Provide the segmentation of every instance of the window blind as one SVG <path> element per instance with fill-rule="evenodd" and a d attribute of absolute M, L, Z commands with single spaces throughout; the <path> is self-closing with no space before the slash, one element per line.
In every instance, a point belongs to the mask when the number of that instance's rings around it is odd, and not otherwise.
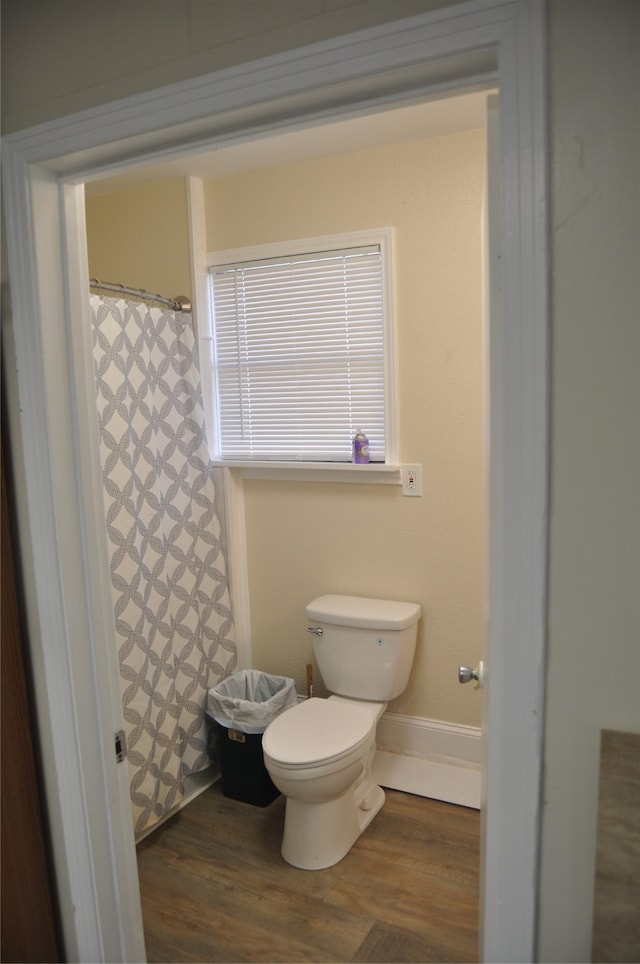
<path fill-rule="evenodd" d="M 219 456 L 223 459 L 261 461 L 352 461 L 352 437 L 361 426 L 370 439 L 370 460 L 385 461 L 384 335 L 381 246 L 370 246 L 226 265 L 211 269 L 214 379 Z"/>

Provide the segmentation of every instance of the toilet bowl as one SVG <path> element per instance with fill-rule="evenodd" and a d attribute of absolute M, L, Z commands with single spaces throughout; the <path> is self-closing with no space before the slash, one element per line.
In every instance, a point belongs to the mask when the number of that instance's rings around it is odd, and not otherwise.
<path fill-rule="evenodd" d="M 265 765 L 275 786 L 286 797 L 285 824 L 281 853 L 287 862 L 300 869 L 317 870 L 331 866 L 343 858 L 385 803 L 384 791 L 372 781 L 372 772 L 377 724 L 389 702 L 405 690 L 412 666 L 421 609 L 419 604 L 340 595 L 324 595 L 306 606 L 313 649 L 323 681 L 332 694 L 326 699 L 311 698 L 284 711 L 269 724 L 261 738 Z"/>
<path fill-rule="evenodd" d="M 373 782 L 371 774 L 377 722 L 387 705 L 383 703 L 367 703 L 331 696 L 327 699 L 312 698 L 288 710 L 273 721 L 263 735 L 263 749 L 265 765 L 274 784 L 286 798 L 285 827 L 281 851 L 284 859 L 295 867 L 311 870 L 329 867 L 341 860 L 384 804 L 384 791 Z"/>

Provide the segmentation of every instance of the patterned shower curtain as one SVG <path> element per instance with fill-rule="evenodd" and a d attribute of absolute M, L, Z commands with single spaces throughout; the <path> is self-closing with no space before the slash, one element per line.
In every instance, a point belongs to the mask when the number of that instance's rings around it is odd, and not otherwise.
<path fill-rule="evenodd" d="M 203 769 L 210 763 L 208 727 L 204 714 L 206 691 L 234 671 L 237 661 L 215 491 L 206 448 L 202 399 L 191 315 L 150 307 L 127 300 L 90 296 L 106 524 L 110 551 L 110 566 L 135 834 L 140 836 L 181 800 L 184 778 Z"/>

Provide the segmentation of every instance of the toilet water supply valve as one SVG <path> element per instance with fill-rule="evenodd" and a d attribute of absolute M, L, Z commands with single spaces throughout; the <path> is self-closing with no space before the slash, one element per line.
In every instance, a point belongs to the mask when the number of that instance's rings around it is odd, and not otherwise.
<path fill-rule="evenodd" d="M 307 698 L 311 698 L 313 695 L 313 669 L 312 664 L 307 664 L 306 668 L 307 680 Z M 308 627 L 306 632 L 321 637 L 325 633 L 321 627 Z"/>

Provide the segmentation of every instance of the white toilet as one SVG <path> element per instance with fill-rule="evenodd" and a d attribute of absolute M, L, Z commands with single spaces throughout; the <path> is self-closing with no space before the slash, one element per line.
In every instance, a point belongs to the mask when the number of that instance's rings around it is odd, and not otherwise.
<path fill-rule="evenodd" d="M 407 685 L 412 666 L 421 609 L 418 604 L 338 595 L 323 595 L 305 607 L 315 655 L 324 684 L 334 694 L 327 699 L 311 698 L 285 711 L 268 725 L 262 740 L 265 765 L 275 785 L 287 799 L 282 854 L 285 860 L 296 867 L 309 870 L 326 868 L 341 860 L 384 804 L 384 791 L 372 781 L 371 769 L 376 747 L 376 726 L 389 701 L 401 694 Z"/>

